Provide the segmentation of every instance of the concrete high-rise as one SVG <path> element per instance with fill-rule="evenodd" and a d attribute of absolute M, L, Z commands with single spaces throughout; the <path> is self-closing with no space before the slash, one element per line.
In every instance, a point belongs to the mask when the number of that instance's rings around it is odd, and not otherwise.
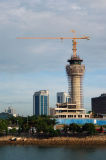
<path fill-rule="evenodd" d="M 83 60 L 79 58 L 81 57 L 77 56 L 76 51 L 76 42 L 73 41 L 73 53 L 72 57 L 68 60 L 69 64 L 69 65 L 66 66 L 66 70 L 68 77 L 68 81 L 69 93 L 71 97 L 71 102 L 72 104 L 76 104 L 76 107 L 79 108 L 83 108 L 83 95 L 82 82 L 85 69 L 85 65 L 81 64 Z"/>
<path fill-rule="evenodd" d="M 57 108 L 55 108 L 55 117 L 58 118 L 88 118 L 92 115 L 88 114 L 86 114 L 86 110 L 83 107 L 83 88 L 82 90 L 83 85 L 82 81 L 83 79 L 85 68 L 86 67 L 82 64 L 83 60 L 76 54 L 76 45 L 77 43 L 75 39 L 73 41 L 73 53 L 72 57 L 68 60 L 69 63 L 70 64 L 66 66 L 66 70 L 68 77 L 68 82 L 69 94 L 71 99 L 71 103 L 63 103 L 63 102 L 55 104 L 57 105 Z"/>
<path fill-rule="evenodd" d="M 49 91 L 47 90 L 40 90 L 42 91 L 35 92 L 33 96 L 33 115 L 39 116 L 40 115 L 49 115 Z"/>
<path fill-rule="evenodd" d="M 73 55 L 71 58 L 71 59 L 68 60 L 69 64 L 69 65 L 66 66 L 66 69 L 68 77 L 69 93 L 71 97 L 71 102 L 72 104 L 76 104 L 77 108 L 83 108 L 83 98 L 82 85 L 82 81 L 85 69 L 85 66 L 80 63 L 84 60 L 80 59 L 80 57 L 78 56 L 74 57 Z"/>

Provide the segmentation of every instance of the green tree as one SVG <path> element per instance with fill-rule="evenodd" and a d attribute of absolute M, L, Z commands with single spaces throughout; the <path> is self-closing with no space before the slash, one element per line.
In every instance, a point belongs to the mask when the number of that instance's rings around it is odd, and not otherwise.
<path fill-rule="evenodd" d="M 63 130 L 65 134 L 69 131 L 69 126 L 68 125 L 64 125 Z"/>
<path fill-rule="evenodd" d="M 82 131 L 86 131 L 88 134 L 92 135 L 96 133 L 95 125 L 91 123 L 87 123 L 83 125 L 82 130 Z"/>
<path fill-rule="evenodd" d="M 16 134 L 14 133 L 18 133 L 17 132 L 16 128 L 14 128 L 10 130 L 9 129 L 9 133 Z"/>
<path fill-rule="evenodd" d="M 8 124 L 6 120 L 0 120 L 0 135 L 3 135 L 8 133 Z"/>
<path fill-rule="evenodd" d="M 80 130 L 81 130 L 79 125 L 75 123 L 73 123 L 69 125 L 69 130 L 74 133 L 76 132 L 80 132 Z"/>

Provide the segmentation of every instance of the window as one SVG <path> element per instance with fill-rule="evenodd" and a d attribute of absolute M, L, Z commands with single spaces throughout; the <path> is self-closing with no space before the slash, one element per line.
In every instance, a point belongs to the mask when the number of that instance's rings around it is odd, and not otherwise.
<path fill-rule="evenodd" d="M 44 114 L 47 115 L 48 115 L 48 97 L 46 96 L 44 96 Z"/>
<path fill-rule="evenodd" d="M 74 116 L 72 115 L 68 115 L 68 118 L 72 118 Z"/>
<path fill-rule="evenodd" d="M 35 115 L 39 115 L 39 96 L 35 96 Z"/>
<path fill-rule="evenodd" d="M 89 115 L 85 115 L 86 118 L 89 118 Z"/>
<path fill-rule="evenodd" d="M 60 96 L 57 97 L 57 102 L 60 103 Z"/>
<path fill-rule="evenodd" d="M 43 115 L 43 96 L 41 96 L 41 115 Z"/>
<path fill-rule="evenodd" d="M 79 118 L 82 118 L 82 115 L 78 115 Z"/>

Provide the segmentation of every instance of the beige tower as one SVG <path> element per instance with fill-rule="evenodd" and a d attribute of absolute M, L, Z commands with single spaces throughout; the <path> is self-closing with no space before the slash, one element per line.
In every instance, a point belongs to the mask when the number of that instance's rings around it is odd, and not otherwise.
<path fill-rule="evenodd" d="M 66 66 L 66 70 L 68 77 L 69 95 L 70 93 L 71 98 L 71 102 L 72 104 L 76 104 L 76 108 L 78 109 L 83 108 L 83 97 L 82 82 L 85 69 L 85 66 L 80 63 L 84 60 L 80 59 L 80 57 L 76 55 L 76 41 L 73 40 L 73 56 L 68 61 L 70 64 Z"/>

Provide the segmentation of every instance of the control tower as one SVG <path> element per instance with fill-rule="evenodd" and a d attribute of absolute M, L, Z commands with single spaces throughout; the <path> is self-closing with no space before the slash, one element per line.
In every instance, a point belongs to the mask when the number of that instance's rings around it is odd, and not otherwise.
<path fill-rule="evenodd" d="M 76 53 L 76 44 L 77 44 L 76 40 L 73 40 L 73 53 L 72 57 L 68 60 L 69 64 L 69 65 L 66 66 L 66 70 L 68 77 L 68 83 L 69 93 L 71 97 L 71 102 L 72 104 L 76 104 L 76 108 L 79 109 L 83 108 L 83 90 L 82 88 L 83 84 L 82 82 L 85 69 L 85 65 L 81 64 L 83 61 Z"/>

